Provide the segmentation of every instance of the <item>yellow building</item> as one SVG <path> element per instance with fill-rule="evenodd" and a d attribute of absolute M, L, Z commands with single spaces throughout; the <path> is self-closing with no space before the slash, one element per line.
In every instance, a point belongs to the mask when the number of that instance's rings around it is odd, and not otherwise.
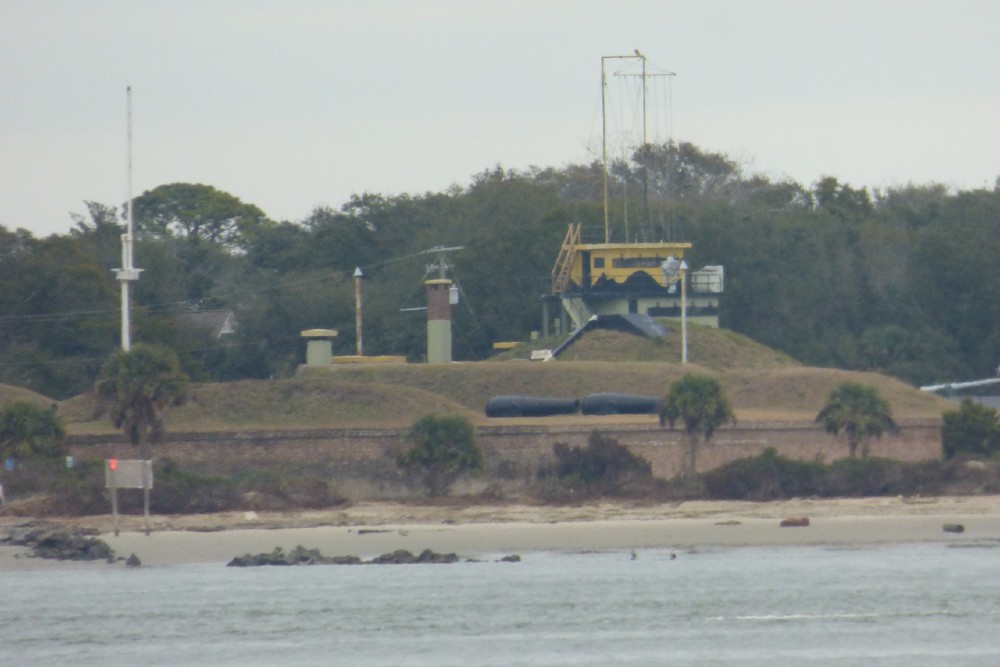
<path fill-rule="evenodd" d="M 551 306 L 556 303 L 560 304 L 557 329 L 561 334 L 580 327 L 594 316 L 613 315 L 646 315 L 653 318 L 679 318 L 681 314 L 681 298 L 680 279 L 684 271 L 679 271 L 690 243 L 661 242 L 657 243 L 582 243 L 579 224 L 571 224 L 552 272 L 551 296 L 543 298 L 543 335 L 549 335 L 554 321 Z M 688 320 L 718 327 L 718 306 L 723 287 L 722 266 L 686 272 L 687 283 L 686 294 Z"/>

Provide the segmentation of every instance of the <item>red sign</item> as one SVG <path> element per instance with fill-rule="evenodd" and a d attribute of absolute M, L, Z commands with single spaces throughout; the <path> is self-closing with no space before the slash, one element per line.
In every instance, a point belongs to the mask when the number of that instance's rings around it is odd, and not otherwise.
<path fill-rule="evenodd" d="M 117 470 L 118 466 L 118 460 L 115 458 L 111 458 L 113 459 L 109 459 L 108 464 L 109 470 L 113 471 Z"/>

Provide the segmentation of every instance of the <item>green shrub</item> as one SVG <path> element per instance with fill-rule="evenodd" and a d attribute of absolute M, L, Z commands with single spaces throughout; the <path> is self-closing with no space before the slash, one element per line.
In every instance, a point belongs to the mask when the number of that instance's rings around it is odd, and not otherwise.
<path fill-rule="evenodd" d="M 110 501 L 104 486 L 104 459 L 92 458 L 77 459 L 73 468 L 67 469 L 63 460 L 33 461 L 19 464 L 14 470 L 4 474 L 3 482 L 7 503 L 31 501 L 24 511 L 37 516 L 63 515 L 67 516 L 105 514 L 110 512 Z"/>
<path fill-rule="evenodd" d="M 854 497 L 899 495 L 905 485 L 905 466 L 899 462 L 881 458 L 857 459 L 853 457 L 832 462 L 826 469 L 820 489 L 820 495 L 831 497 Z"/>
<path fill-rule="evenodd" d="M 555 460 L 553 472 L 564 486 L 577 487 L 587 496 L 604 495 L 634 495 L 637 491 L 649 488 L 646 482 L 652 480 L 651 464 L 633 453 L 614 439 L 595 431 L 590 434 L 586 447 L 571 447 L 564 443 L 557 443 L 552 447 Z"/>
<path fill-rule="evenodd" d="M 65 432 L 61 422 L 53 408 L 47 408 L 23 401 L 14 401 L 4 406 L 0 412 L 0 463 L 10 457 L 20 461 L 45 460 L 59 460 L 65 455 L 63 444 L 65 437 Z"/>
<path fill-rule="evenodd" d="M 966 398 L 962 402 L 959 410 L 944 413 L 941 431 L 943 452 L 946 459 L 960 455 L 981 456 L 989 457 L 1000 451 L 1000 420 L 995 410 Z"/>
<path fill-rule="evenodd" d="M 235 486 L 230 480 L 220 476 L 200 474 L 184 470 L 170 459 L 159 459 L 154 464 L 154 487 L 150 495 L 150 507 L 152 512 L 164 514 L 195 513 L 208 513 L 236 509 L 239 504 Z M 141 503 L 142 491 L 134 491 L 127 506 L 132 508 L 136 496 Z"/>
<path fill-rule="evenodd" d="M 739 500 L 766 501 L 815 495 L 818 480 L 823 476 L 822 464 L 797 461 L 780 456 L 774 448 L 767 448 L 760 456 L 730 462 L 703 475 L 704 491 L 710 498 Z"/>
<path fill-rule="evenodd" d="M 483 466 L 483 455 L 475 440 L 475 431 L 470 421 L 462 416 L 440 416 L 431 414 L 418 419 L 407 432 L 406 439 L 411 445 L 398 459 L 399 467 L 411 474 L 419 476 L 431 496 L 445 495 L 451 485 L 463 474 L 479 472 Z"/>

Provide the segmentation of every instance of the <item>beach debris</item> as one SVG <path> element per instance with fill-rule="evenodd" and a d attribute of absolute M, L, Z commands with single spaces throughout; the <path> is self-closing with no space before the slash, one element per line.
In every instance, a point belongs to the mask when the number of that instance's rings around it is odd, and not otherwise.
<path fill-rule="evenodd" d="M 741 521 L 733 519 L 730 520 L 720 521 L 714 523 L 714 525 L 720 526 L 732 526 L 741 525 L 742 523 Z"/>
<path fill-rule="evenodd" d="M 810 524 L 810 519 L 807 517 L 790 517 L 784 519 L 779 523 L 780 527 L 808 527 Z"/>
<path fill-rule="evenodd" d="M 638 559 L 638 556 L 635 550 L 633 549 L 631 552 L 631 560 L 633 560 L 633 561 Z"/>
<path fill-rule="evenodd" d="M 517 554 L 510 554 L 503 556 L 500 560 L 500 562 L 504 562 L 513 563 L 521 562 L 521 556 Z"/>
<path fill-rule="evenodd" d="M 676 553 L 672 552 L 671 551 L 670 558 L 671 561 L 676 559 L 677 557 Z"/>
<path fill-rule="evenodd" d="M 136 568 L 141 566 L 141 562 L 139 558 L 138 558 L 134 552 L 129 557 L 125 562 L 126 567 Z"/>
<path fill-rule="evenodd" d="M 965 529 L 963 524 L 951 523 L 947 523 L 943 525 L 943 531 L 953 533 L 963 533 Z"/>
<path fill-rule="evenodd" d="M 307 549 L 301 546 L 297 546 L 286 554 L 280 546 L 268 553 L 262 553 L 255 555 L 247 554 L 233 558 L 226 566 L 233 567 L 311 565 L 348 565 L 371 564 L 408 564 L 453 563 L 460 561 L 455 553 L 442 554 L 426 549 L 417 555 L 403 549 L 381 555 L 366 561 L 355 555 L 326 557 L 317 549 Z"/>

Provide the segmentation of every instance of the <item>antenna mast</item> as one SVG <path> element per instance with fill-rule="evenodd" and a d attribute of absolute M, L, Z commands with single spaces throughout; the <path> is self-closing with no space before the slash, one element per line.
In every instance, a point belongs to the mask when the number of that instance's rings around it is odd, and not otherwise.
<path fill-rule="evenodd" d="M 121 326 L 121 346 L 124 351 L 128 352 L 131 348 L 130 293 L 130 283 L 138 280 L 141 269 L 136 269 L 133 265 L 133 235 L 134 231 L 133 216 L 132 177 L 132 115 L 131 86 L 127 86 L 127 213 L 126 232 L 121 236 L 122 244 L 122 268 L 113 270 L 118 280 L 121 284 L 122 311 Z"/>
<path fill-rule="evenodd" d="M 610 236 L 608 206 L 608 184 L 609 176 L 607 152 L 607 136 L 606 103 L 607 81 L 605 66 L 605 60 L 640 60 L 642 69 L 640 74 L 616 73 L 616 76 L 629 77 L 640 76 L 642 84 L 641 92 L 642 106 L 642 141 L 646 164 L 643 165 L 643 190 L 644 206 L 647 226 L 650 221 L 648 197 L 648 170 L 649 148 L 647 134 L 647 78 L 661 76 L 671 77 L 676 76 L 674 72 L 659 72 L 649 73 L 647 69 L 647 57 L 636 48 L 632 55 L 607 56 L 601 57 L 601 81 L 602 95 L 601 99 L 602 117 L 602 138 L 603 182 L 605 243 L 610 243 Z M 628 243 L 628 231 L 626 226 L 625 242 Z"/>

